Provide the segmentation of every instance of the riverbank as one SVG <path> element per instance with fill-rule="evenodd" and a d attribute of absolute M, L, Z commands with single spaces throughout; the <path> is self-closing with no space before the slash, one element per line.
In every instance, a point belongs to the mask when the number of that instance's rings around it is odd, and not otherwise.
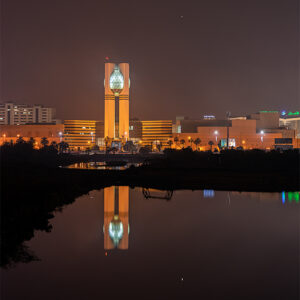
<path fill-rule="evenodd" d="M 132 187 L 144 187 L 155 188 L 165 190 L 192 189 L 210 189 L 228 191 L 245 191 L 268 192 L 295 191 L 300 190 L 299 177 L 299 173 L 295 173 L 288 171 L 281 171 L 277 172 L 271 171 L 250 171 L 196 168 L 192 169 L 186 168 L 169 168 L 161 167 L 144 166 L 140 167 L 131 167 L 126 170 L 94 170 L 55 168 L 24 168 L 17 171 L 12 168 L 3 172 L 2 181 L 2 188 L 3 196 L 7 196 L 12 193 L 23 193 L 24 190 L 33 189 L 33 192 L 41 192 L 44 190 L 64 191 L 62 190 L 77 190 L 83 193 L 93 189 L 98 189 L 112 185 L 128 185 Z"/>

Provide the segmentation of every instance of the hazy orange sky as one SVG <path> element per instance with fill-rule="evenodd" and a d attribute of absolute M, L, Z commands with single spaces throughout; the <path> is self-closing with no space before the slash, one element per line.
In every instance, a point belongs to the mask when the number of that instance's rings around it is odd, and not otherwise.
<path fill-rule="evenodd" d="M 145 119 L 174 119 L 177 114 L 198 118 L 205 114 L 215 114 L 222 118 L 228 110 L 235 114 L 262 110 L 299 110 L 299 0 L 251 0 L 179 1 L 175 0 L 155 1 L 43 0 L 1 0 L 1 101 L 12 100 L 21 103 L 39 103 L 57 108 L 57 117 L 64 119 L 103 119 L 104 103 L 104 90 L 103 85 L 105 56 L 110 57 L 114 61 L 129 62 L 131 70 L 131 93 L 130 116 Z"/>

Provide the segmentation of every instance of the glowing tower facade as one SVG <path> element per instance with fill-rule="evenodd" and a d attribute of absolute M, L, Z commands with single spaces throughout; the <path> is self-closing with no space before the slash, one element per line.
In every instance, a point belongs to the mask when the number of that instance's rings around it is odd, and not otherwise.
<path fill-rule="evenodd" d="M 103 229 L 104 233 L 104 250 L 110 250 L 116 248 L 124 250 L 128 249 L 129 222 L 129 186 L 112 186 L 104 188 L 104 225 Z"/>
<path fill-rule="evenodd" d="M 105 90 L 105 105 L 104 128 L 104 137 L 107 137 L 111 139 L 118 138 L 122 138 L 129 139 L 129 90 L 130 86 L 129 71 L 129 64 L 127 63 L 113 64 L 115 63 L 105 63 L 105 80 L 104 84 Z M 119 129 L 116 137 L 115 130 L 116 96 L 119 100 Z"/>

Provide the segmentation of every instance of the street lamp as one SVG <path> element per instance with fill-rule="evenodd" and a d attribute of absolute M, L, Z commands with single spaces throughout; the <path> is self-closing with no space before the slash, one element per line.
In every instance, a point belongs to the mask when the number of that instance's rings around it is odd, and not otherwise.
<path fill-rule="evenodd" d="M 261 141 L 263 144 L 264 131 L 262 130 L 260 131 L 261 137 Z"/>
<path fill-rule="evenodd" d="M 93 142 L 93 132 L 90 133 L 92 138 L 92 144 Z"/>
<path fill-rule="evenodd" d="M 216 131 L 218 130 L 214 131 L 216 141 L 217 143 L 218 135 L 218 131 Z"/>
<path fill-rule="evenodd" d="M 63 133 L 61 131 L 58 133 L 60 138 L 60 142 L 62 142 L 62 137 Z"/>

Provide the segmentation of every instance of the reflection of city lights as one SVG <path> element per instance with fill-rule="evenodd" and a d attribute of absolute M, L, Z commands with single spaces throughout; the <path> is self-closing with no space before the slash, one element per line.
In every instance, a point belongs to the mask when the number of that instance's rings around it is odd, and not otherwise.
<path fill-rule="evenodd" d="M 216 195 L 215 194 L 214 190 L 203 190 L 203 196 L 206 198 L 212 198 Z"/>
<path fill-rule="evenodd" d="M 122 222 L 121 221 L 118 216 L 114 216 L 114 218 L 112 222 L 110 222 L 108 232 L 109 230 L 109 235 L 112 240 L 114 244 L 114 245 L 118 245 L 120 240 L 122 239 L 124 231 Z"/>
<path fill-rule="evenodd" d="M 300 192 L 287 192 L 287 198 L 289 203 L 292 203 L 294 201 L 295 203 L 299 203 L 300 197 Z M 284 192 L 282 192 L 282 202 L 283 204 L 286 203 L 286 193 Z"/>
<path fill-rule="evenodd" d="M 285 201 L 285 192 L 282 192 L 282 202 L 284 205 Z"/>

